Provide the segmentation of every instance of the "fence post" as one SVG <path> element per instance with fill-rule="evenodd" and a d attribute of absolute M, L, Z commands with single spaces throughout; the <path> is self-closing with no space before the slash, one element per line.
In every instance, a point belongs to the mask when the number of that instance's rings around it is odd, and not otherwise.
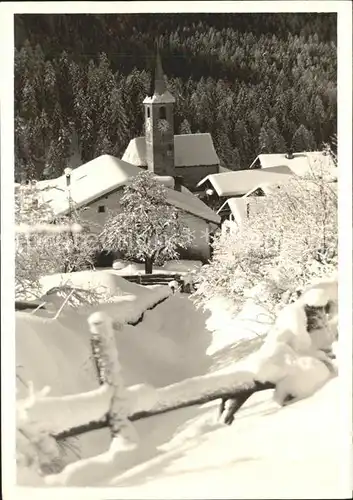
<path fill-rule="evenodd" d="M 137 434 L 134 427 L 128 419 L 129 411 L 128 398 L 121 374 L 121 368 L 118 357 L 118 352 L 115 339 L 114 330 L 122 329 L 122 325 L 115 322 L 113 327 L 113 321 L 106 313 L 100 312 L 95 312 L 88 319 L 91 336 L 92 346 L 96 347 L 94 354 L 101 383 L 105 382 L 113 387 L 113 394 L 110 408 L 108 416 L 108 421 L 113 440 L 119 435 L 128 446 L 135 446 L 137 442 Z"/>

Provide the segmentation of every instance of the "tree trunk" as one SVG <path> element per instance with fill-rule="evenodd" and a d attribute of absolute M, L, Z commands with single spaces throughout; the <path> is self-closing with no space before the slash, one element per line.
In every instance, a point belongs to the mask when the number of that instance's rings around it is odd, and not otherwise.
<path fill-rule="evenodd" d="M 153 268 L 153 259 L 150 257 L 145 257 L 145 274 L 152 274 Z"/>

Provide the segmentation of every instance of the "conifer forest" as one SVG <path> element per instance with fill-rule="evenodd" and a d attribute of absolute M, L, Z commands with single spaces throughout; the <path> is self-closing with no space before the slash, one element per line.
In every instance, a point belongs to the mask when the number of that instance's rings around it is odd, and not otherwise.
<path fill-rule="evenodd" d="M 337 96 L 337 66 L 336 13 L 265 14 L 197 14 L 67 14 L 15 15 L 14 97 L 15 101 L 15 178 L 44 179 L 61 175 L 76 147 L 83 163 L 105 153 L 121 158 L 130 140 L 144 134 L 143 99 L 149 94 L 157 39 L 169 88 L 176 100 L 174 110 L 175 134 L 210 132 L 221 163 L 232 170 L 246 169 L 259 153 L 282 153 L 286 150 L 307 151 L 319 149 L 336 135 Z"/>

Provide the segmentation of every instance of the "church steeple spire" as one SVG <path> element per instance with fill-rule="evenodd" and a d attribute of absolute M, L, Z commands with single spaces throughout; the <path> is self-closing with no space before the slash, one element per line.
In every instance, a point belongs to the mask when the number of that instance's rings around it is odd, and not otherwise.
<path fill-rule="evenodd" d="M 144 101 L 145 111 L 145 130 L 146 160 L 148 169 L 159 175 L 175 176 L 174 153 L 174 120 L 173 107 L 176 100 L 168 90 L 165 76 L 163 71 L 160 53 L 158 43 L 156 43 L 156 57 L 151 82 L 150 95 L 146 97 Z"/>
<path fill-rule="evenodd" d="M 167 90 L 164 73 L 163 71 L 160 53 L 158 41 L 156 44 L 156 64 L 154 78 L 154 94 L 161 95 L 163 95 Z"/>

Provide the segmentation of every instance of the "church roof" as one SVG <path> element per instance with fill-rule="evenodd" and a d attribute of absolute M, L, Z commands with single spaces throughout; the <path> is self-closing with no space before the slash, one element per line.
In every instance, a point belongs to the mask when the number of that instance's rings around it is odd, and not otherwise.
<path fill-rule="evenodd" d="M 110 155 L 103 155 L 71 171 L 70 193 L 71 201 L 77 208 L 88 205 L 102 196 L 107 195 L 116 189 L 124 186 L 135 176 L 144 170 L 140 168 Z M 205 204 L 184 187 L 182 187 L 182 193 L 168 187 L 174 187 L 174 178 L 156 176 L 157 180 L 166 186 L 167 192 L 167 201 L 172 205 L 205 220 L 219 224 L 220 220 L 219 216 Z M 55 179 L 37 182 L 37 186 L 41 191 L 41 197 L 44 202 L 48 203 L 56 215 L 63 215 L 69 212 L 69 199 L 65 174 Z"/>
<path fill-rule="evenodd" d="M 217 193 L 219 197 L 225 197 L 242 196 L 261 184 L 266 183 L 279 184 L 287 181 L 294 175 L 291 173 L 281 173 L 269 171 L 266 169 L 250 169 L 246 170 L 236 171 L 208 175 L 197 184 L 201 186 L 208 181 L 210 182 Z"/>
<path fill-rule="evenodd" d="M 214 147 L 212 138 L 209 133 L 201 133 L 197 134 L 183 134 L 174 136 L 174 145 L 175 167 L 183 167 L 203 165 L 219 165 L 219 159 Z M 137 166 L 147 166 L 145 137 L 139 137 L 131 140 L 122 158 L 125 161 Z"/>

